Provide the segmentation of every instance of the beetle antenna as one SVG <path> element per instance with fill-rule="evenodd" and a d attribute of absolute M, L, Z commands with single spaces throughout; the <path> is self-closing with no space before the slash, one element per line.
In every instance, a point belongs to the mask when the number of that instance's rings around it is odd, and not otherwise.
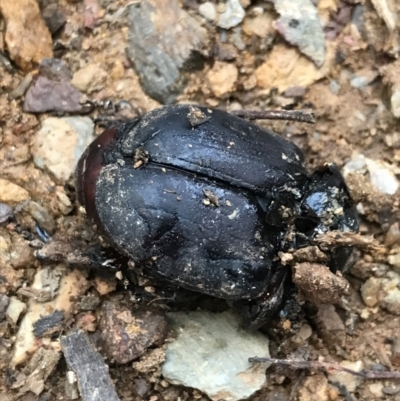
<path fill-rule="evenodd" d="M 235 110 L 230 113 L 243 119 L 252 120 L 266 119 L 271 120 L 281 120 L 301 122 L 314 124 L 316 121 L 314 113 L 300 110 Z"/>

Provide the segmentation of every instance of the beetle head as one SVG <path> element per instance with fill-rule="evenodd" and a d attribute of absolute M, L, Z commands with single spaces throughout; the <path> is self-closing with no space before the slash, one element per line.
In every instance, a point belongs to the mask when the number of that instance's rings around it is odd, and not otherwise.
<path fill-rule="evenodd" d="M 327 164 L 312 174 L 309 186 L 306 192 L 301 205 L 301 216 L 296 222 L 296 226 L 299 231 L 304 234 L 307 239 L 315 237 L 316 235 L 336 230 L 346 232 L 358 232 L 359 227 L 359 223 L 357 211 L 348 191 L 343 177 L 337 167 L 333 164 Z M 343 269 L 352 251 L 351 247 L 338 247 L 332 251 L 330 267 L 334 271 Z M 305 246 L 309 243 L 301 244 L 301 237 L 297 243 L 298 247 Z"/>

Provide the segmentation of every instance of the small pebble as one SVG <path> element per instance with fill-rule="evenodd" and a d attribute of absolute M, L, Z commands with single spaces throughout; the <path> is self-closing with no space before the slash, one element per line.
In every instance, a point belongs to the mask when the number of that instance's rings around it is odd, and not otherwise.
<path fill-rule="evenodd" d="M 0 13 L 4 22 L 4 26 L 2 34 L 2 41 L 1 48 L 7 48 L 7 53 L 17 66 L 26 71 L 32 70 L 44 57 L 52 57 L 53 52 L 52 39 L 51 35 L 42 17 L 38 2 L 35 0 L 0 0 Z"/>
<path fill-rule="evenodd" d="M 87 117 L 66 117 L 62 118 L 48 117 L 43 121 L 41 129 L 37 132 L 32 142 L 32 152 L 36 166 L 42 169 L 46 169 L 52 173 L 59 181 L 66 181 L 71 177 L 75 169 L 77 162 L 84 151 L 94 138 L 94 125 L 92 120 Z"/>
<path fill-rule="evenodd" d="M 90 64 L 77 71 L 73 76 L 71 83 L 78 89 L 83 92 L 90 94 L 95 90 L 99 88 L 103 84 L 107 77 L 106 71 L 102 68 L 100 64 L 94 63 L 95 64 Z"/>
<path fill-rule="evenodd" d="M 280 34 L 290 43 L 298 47 L 301 52 L 312 60 L 317 67 L 321 67 L 325 61 L 326 54 L 325 39 L 322 25 L 319 17 L 317 8 L 311 0 L 297 0 L 294 2 L 291 0 L 274 0 L 274 6 L 280 17 L 275 23 L 275 27 Z"/>
<path fill-rule="evenodd" d="M 53 233 L 55 229 L 55 221 L 52 215 L 47 208 L 34 201 L 29 201 L 29 202 L 24 209 L 34 218 L 41 228 L 43 228 L 49 233 Z"/>
<path fill-rule="evenodd" d="M 203 17 L 209 21 L 214 21 L 216 18 L 216 14 L 217 16 L 215 5 L 211 2 L 205 2 L 199 6 L 199 12 Z"/>
<path fill-rule="evenodd" d="M 74 400 L 79 398 L 79 393 L 76 375 L 73 371 L 69 371 L 66 373 L 65 388 L 65 394 L 69 399 Z"/>
<path fill-rule="evenodd" d="M 41 62 L 39 66 L 39 70 L 40 76 L 46 77 L 50 80 L 58 82 L 66 81 L 67 82 L 72 79 L 72 75 L 69 69 L 68 65 L 64 60 L 58 59 L 48 58 L 44 58 Z"/>
<path fill-rule="evenodd" d="M 23 202 L 29 199 L 29 192 L 23 188 L 5 179 L 0 178 L 0 202 L 9 205 L 15 205 Z"/>
<path fill-rule="evenodd" d="M 5 204 L 1 203 L 0 204 L 0 224 L 4 223 L 4 222 L 8 221 L 9 218 L 12 217 L 13 213 L 13 209 L 9 206 Z"/>
<path fill-rule="evenodd" d="M 360 89 L 365 89 L 368 85 L 372 83 L 378 75 L 377 73 L 372 71 L 367 71 L 369 72 L 364 73 L 364 75 L 357 75 L 353 78 L 351 79 L 350 84 L 353 88 Z"/>
<path fill-rule="evenodd" d="M 382 382 L 379 382 L 375 383 L 369 384 L 368 388 L 374 397 L 378 398 L 382 398 L 384 394 L 383 393 L 383 384 Z"/>
<path fill-rule="evenodd" d="M 83 94 L 69 82 L 63 81 L 59 82 L 51 80 L 44 76 L 39 76 L 35 83 L 29 89 L 26 95 L 23 107 L 25 112 L 37 113 L 41 113 L 49 111 L 55 111 L 67 113 L 80 113 L 83 109 L 81 102 L 83 98 Z"/>
<path fill-rule="evenodd" d="M 361 295 L 364 302 L 366 306 L 370 307 L 374 307 L 378 302 L 378 291 L 380 287 L 382 280 L 378 278 L 372 277 L 371 277 L 362 285 L 361 290 Z"/>
<path fill-rule="evenodd" d="M 363 379 L 362 378 L 346 372 L 342 371 L 337 371 L 339 372 L 333 373 L 328 375 L 330 381 L 339 383 L 345 387 L 349 392 L 354 392 L 358 386 L 362 383 Z M 353 371 L 360 372 L 364 367 L 363 361 L 356 361 L 354 362 L 345 360 L 340 363 L 340 365 L 348 369 L 355 370 Z"/>
<path fill-rule="evenodd" d="M 399 223 L 397 222 L 390 226 L 387 232 L 385 237 L 385 241 L 384 241 L 386 246 L 391 246 L 397 243 L 400 243 L 400 232 Z M 1 207 L 0 205 L 0 209 L 1 211 Z"/>
<path fill-rule="evenodd" d="M 229 29 L 234 27 L 238 25 L 244 20 L 245 12 L 242 6 L 238 0 L 228 0 L 226 4 L 226 8 L 224 12 L 220 16 L 217 25 L 221 28 L 225 29 Z"/>
<path fill-rule="evenodd" d="M 12 296 L 10 299 L 8 307 L 6 311 L 6 317 L 8 321 L 14 325 L 16 325 L 22 313 L 24 313 L 26 309 L 26 305 L 16 297 Z"/>
<path fill-rule="evenodd" d="M 356 154 L 343 168 L 343 175 L 346 177 L 350 172 L 355 172 L 363 174 L 368 171 L 369 173 L 371 183 L 375 190 L 384 195 L 393 195 L 397 190 L 399 186 L 399 182 L 396 177 L 393 171 L 393 167 L 386 163 L 380 160 L 375 160 L 368 158 L 361 154 Z"/>
<path fill-rule="evenodd" d="M 4 294 L 0 294 L 0 321 L 2 321 L 4 319 L 6 311 L 8 307 L 10 300 L 10 298 L 6 295 Z"/>
<path fill-rule="evenodd" d="M 328 381 L 324 374 L 320 373 L 305 378 L 305 379 L 301 384 L 298 390 L 298 401 L 328 401 Z"/>
<path fill-rule="evenodd" d="M 67 215 L 72 211 L 74 207 L 71 202 L 71 201 L 68 197 L 63 190 L 58 190 L 56 191 L 57 201 L 58 199 L 57 205 L 60 211 L 63 215 Z"/>
<path fill-rule="evenodd" d="M 387 261 L 388 259 L 388 263 L 394 267 L 395 269 L 396 270 L 400 272 L 400 252 L 397 253 L 393 255 L 389 255 Z"/>
<path fill-rule="evenodd" d="M 385 195 L 393 195 L 397 190 L 399 186 L 399 183 L 395 175 L 386 165 L 381 162 L 370 159 L 366 159 L 367 168 L 370 174 L 371 183 L 377 191 Z"/>
<path fill-rule="evenodd" d="M 238 75 L 238 71 L 235 65 L 230 63 L 220 62 L 215 62 L 212 70 L 208 71 L 206 78 L 213 93 L 216 97 L 221 98 L 228 96 L 235 88 Z"/>
<path fill-rule="evenodd" d="M 101 337 L 104 349 L 108 356 L 117 362 L 123 364 L 133 361 L 145 353 L 146 349 L 150 347 L 161 346 L 167 334 L 167 322 L 165 316 L 158 312 L 142 309 L 131 311 L 130 307 L 125 307 L 111 301 L 103 303 L 102 310 L 102 318 L 100 322 Z"/>

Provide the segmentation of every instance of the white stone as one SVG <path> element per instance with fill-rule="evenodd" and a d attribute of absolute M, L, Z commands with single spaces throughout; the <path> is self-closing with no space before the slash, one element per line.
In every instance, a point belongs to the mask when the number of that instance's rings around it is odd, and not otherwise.
<path fill-rule="evenodd" d="M 391 109 L 394 116 L 394 117 L 399 118 L 400 118 L 400 92 L 399 90 L 395 90 L 392 94 L 390 99 L 391 103 Z"/>
<path fill-rule="evenodd" d="M 379 398 L 384 398 L 383 387 L 384 386 L 382 382 L 375 382 L 377 383 L 373 383 L 368 386 L 369 390 L 373 395 L 374 397 Z"/>
<path fill-rule="evenodd" d="M 238 25 L 244 20 L 245 12 L 239 1 L 240 0 L 228 0 L 226 4 L 226 9 L 220 16 L 218 22 L 218 26 L 224 29 L 229 29 L 234 27 Z"/>
<path fill-rule="evenodd" d="M 269 339 L 259 332 L 248 332 L 239 328 L 239 319 L 230 312 L 215 314 L 205 311 L 197 311 L 188 313 L 178 312 L 168 314 L 170 321 L 177 334 L 176 340 L 168 345 L 166 352 L 166 361 L 162 366 L 162 373 L 165 379 L 174 384 L 186 386 L 195 388 L 205 393 L 213 400 L 235 401 L 249 397 L 263 386 L 266 380 L 265 370 L 267 364 L 252 364 L 247 361 L 249 357 L 269 357 Z"/>
<path fill-rule="evenodd" d="M 367 172 L 366 162 L 366 158 L 364 155 L 360 154 L 356 154 L 352 156 L 352 157 L 344 166 L 342 171 L 345 178 L 349 173 L 354 173 L 352 172 L 363 174 Z"/>
<path fill-rule="evenodd" d="M 344 386 L 349 392 L 354 392 L 357 387 L 361 384 L 363 380 L 362 378 L 343 371 L 339 371 L 335 373 L 329 374 L 329 380 L 332 382 L 338 382 Z M 352 361 L 343 361 L 339 364 L 343 367 L 359 372 L 363 369 L 364 366 L 362 361 L 350 362 Z"/>
<path fill-rule="evenodd" d="M 62 181 L 68 180 L 72 175 L 75 169 L 77 162 L 84 151 L 94 138 L 94 125 L 92 120 L 87 117 L 69 117 L 61 118 L 49 117 L 43 121 L 42 127 L 36 134 L 33 140 L 32 147 L 32 151 L 35 163 L 39 168 L 48 170 L 58 179 Z"/>
<path fill-rule="evenodd" d="M 26 304 L 22 302 L 17 298 L 13 296 L 12 296 L 9 303 L 8 307 L 6 311 L 6 317 L 8 321 L 15 325 L 16 325 L 22 313 L 24 313 L 26 309 Z"/>
<path fill-rule="evenodd" d="M 199 6 L 199 12 L 203 17 L 209 21 L 214 21 L 216 18 L 216 10 L 215 5 L 211 2 L 205 2 Z"/>
<path fill-rule="evenodd" d="M 370 176 L 371 183 L 376 190 L 381 193 L 387 195 L 393 195 L 397 190 L 399 186 L 399 183 L 394 173 L 390 170 L 386 164 L 380 161 L 375 161 L 371 159 L 366 159 L 367 166 Z"/>
<path fill-rule="evenodd" d="M 361 154 L 355 154 L 352 158 L 343 168 L 343 174 L 345 178 L 350 172 L 355 172 L 363 174 L 368 171 L 371 183 L 375 190 L 385 195 L 393 195 L 397 190 L 399 186 L 399 182 L 397 179 L 394 171 L 395 167 L 388 164 L 380 160 L 375 160 L 368 158 Z M 396 171 L 397 174 L 400 171 Z"/>

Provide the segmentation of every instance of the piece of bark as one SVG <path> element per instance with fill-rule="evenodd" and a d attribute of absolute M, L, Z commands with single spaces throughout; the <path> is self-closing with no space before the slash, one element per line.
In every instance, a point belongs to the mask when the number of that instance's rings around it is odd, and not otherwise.
<path fill-rule="evenodd" d="M 52 349 L 46 349 L 41 346 L 32 357 L 22 373 L 26 376 L 22 382 L 19 391 L 20 395 L 31 392 L 37 395 L 41 394 L 45 388 L 46 381 L 53 372 L 57 365 L 60 356 L 59 352 Z"/>
<path fill-rule="evenodd" d="M 55 310 L 52 314 L 43 317 L 37 321 L 34 325 L 34 336 L 39 337 L 47 336 L 56 332 L 61 329 L 61 324 L 64 318 L 64 312 L 59 310 Z"/>
<path fill-rule="evenodd" d="M 120 401 L 110 378 L 107 366 L 102 357 L 95 349 L 93 345 L 83 331 L 76 331 L 61 338 L 61 345 L 68 367 L 75 372 L 78 381 L 78 385 L 83 401 Z"/>

